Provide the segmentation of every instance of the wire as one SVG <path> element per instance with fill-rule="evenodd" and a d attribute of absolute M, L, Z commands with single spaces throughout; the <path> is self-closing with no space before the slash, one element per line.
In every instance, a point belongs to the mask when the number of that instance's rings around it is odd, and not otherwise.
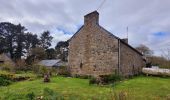
<path fill-rule="evenodd" d="M 102 7 L 106 0 L 103 0 L 103 1 L 97 9 L 97 11 Z"/>
<path fill-rule="evenodd" d="M 129 35 L 128 30 L 129 30 L 127 25 L 127 40 L 128 38 L 128 33 Z"/>

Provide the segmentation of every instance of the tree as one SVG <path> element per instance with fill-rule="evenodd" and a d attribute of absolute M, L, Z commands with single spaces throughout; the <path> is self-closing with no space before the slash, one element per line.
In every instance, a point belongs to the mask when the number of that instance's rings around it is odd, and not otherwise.
<path fill-rule="evenodd" d="M 16 25 L 8 22 L 4 22 L 0 23 L 0 45 L 1 49 L 0 47 L 0 52 L 9 52 L 12 59 L 14 60 L 21 59 L 21 56 L 25 55 L 25 52 L 27 51 L 24 51 L 26 46 L 25 47 L 26 41 L 25 32 L 27 29 L 23 26 L 20 24 Z"/>
<path fill-rule="evenodd" d="M 54 37 L 50 36 L 50 32 L 48 31 L 44 31 L 41 35 L 40 40 L 40 44 L 42 48 L 47 49 L 51 46 L 51 43 L 53 38 Z"/>
<path fill-rule="evenodd" d="M 145 56 L 148 57 L 148 56 L 152 56 L 153 55 L 153 51 L 151 50 L 150 49 L 150 48 L 142 44 L 139 46 L 135 48 Z"/>
<path fill-rule="evenodd" d="M 55 47 L 55 48 L 57 52 L 58 58 L 64 61 L 67 61 L 68 53 L 68 48 L 69 44 L 68 41 L 61 41 L 59 42 L 58 42 L 56 46 Z"/>
<path fill-rule="evenodd" d="M 15 60 L 20 59 L 22 58 L 20 57 L 25 55 L 23 54 L 27 52 L 24 51 L 25 47 L 25 39 L 26 41 L 25 34 L 26 29 L 27 30 L 24 26 L 20 26 L 22 25 L 20 24 L 16 26 L 16 30 L 17 32 L 14 39 L 15 39 L 16 46 L 15 44 L 14 48 L 15 46 L 15 52 L 14 50 L 15 54 L 14 52 L 15 58 Z"/>
<path fill-rule="evenodd" d="M 5 41 L 5 38 L 1 37 L 0 38 L 0 54 L 4 52 L 6 52 L 4 51 L 8 48 L 4 45 Z"/>
<path fill-rule="evenodd" d="M 3 52 L 9 52 L 12 59 L 14 56 L 14 43 L 15 45 L 14 40 L 15 40 L 14 37 L 16 36 L 17 30 L 16 31 L 17 26 L 11 23 L 7 22 L 1 22 L 0 25 L 0 48 L 1 46 L 0 51 Z"/>
<path fill-rule="evenodd" d="M 166 58 L 162 56 L 163 57 L 159 56 L 150 56 L 152 57 L 147 57 L 149 63 L 150 61 L 151 65 L 156 66 L 158 66 L 162 68 L 170 68 L 169 63 L 170 65 L 170 61 Z"/>
<path fill-rule="evenodd" d="M 22 56 L 26 56 L 25 57 L 29 56 L 29 52 L 31 48 L 34 48 L 38 46 L 39 44 L 39 40 L 37 36 L 38 35 L 33 35 L 32 33 L 28 32 L 26 34 L 26 28 L 20 24 L 16 25 L 8 22 L 1 22 L 0 25 L 0 53 L 9 52 L 12 59 L 16 61 L 17 60 L 21 59 Z"/>
<path fill-rule="evenodd" d="M 37 48 L 32 48 L 31 53 L 31 55 L 34 55 L 37 59 L 41 60 L 46 58 L 46 53 L 44 48 L 40 47 L 35 47 Z"/>
<path fill-rule="evenodd" d="M 56 53 L 55 49 L 51 48 L 46 50 L 47 59 L 55 59 L 56 57 Z"/>
<path fill-rule="evenodd" d="M 59 41 L 55 47 L 55 49 L 58 49 L 62 47 L 63 48 L 67 48 L 69 45 L 68 41 Z"/>
<path fill-rule="evenodd" d="M 30 56 L 30 50 L 33 48 L 37 47 L 39 44 L 39 40 L 37 36 L 38 35 L 33 35 L 32 33 L 28 32 L 25 34 L 25 47 L 27 52 L 27 56 Z"/>
<path fill-rule="evenodd" d="M 165 67 L 170 68 L 170 49 L 168 48 L 164 50 L 162 50 L 162 57 L 166 59 L 166 63 L 164 63 L 165 65 L 163 66 L 167 66 Z"/>

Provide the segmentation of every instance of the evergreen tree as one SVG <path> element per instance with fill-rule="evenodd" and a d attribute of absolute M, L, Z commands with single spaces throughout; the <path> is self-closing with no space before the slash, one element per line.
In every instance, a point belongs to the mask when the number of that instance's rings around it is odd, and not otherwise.
<path fill-rule="evenodd" d="M 54 37 L 50 36 L 50 32 L 48 31 L 44 31 L 41 35 L 40 40 L 40 44 L 42 48 L 47 49 L 51 46 L 51 43 L 53 38 Z"/>

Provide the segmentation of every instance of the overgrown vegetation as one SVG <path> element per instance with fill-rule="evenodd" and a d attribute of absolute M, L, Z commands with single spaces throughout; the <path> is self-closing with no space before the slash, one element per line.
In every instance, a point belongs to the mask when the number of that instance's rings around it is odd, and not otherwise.
<path fill-rule="evenodd" d="M 0 86 L 6 86 L 12 83 L 11 82 L 11 81 L 5 78 L 0 76 Z"/>
<path fill-rule="evenodd" d="M 71 77 L 70 72 L 67 66 L 61 66 L 57 68 L 56 67 L 56 71 L 57 75 L 69 77 L 70 75 Z"/>
<path fill-rule="evenodd" d="M 34 74 L 30 73 L 18 73 L 16 74 L 5 71 L 0 71 L 0 86 L 5 86 L 9 85 L 13 82 L 16 82 L 26 80 L 32 80 L 36 78 L 36 76 Z"/>

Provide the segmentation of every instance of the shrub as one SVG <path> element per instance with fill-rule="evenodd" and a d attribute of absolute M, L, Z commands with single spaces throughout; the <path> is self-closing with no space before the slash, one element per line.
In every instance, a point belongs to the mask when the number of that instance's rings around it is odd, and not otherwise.
<path fill-rule="evenodd" d="M 84 79 L 91 79 L 93 77 L 89 75 L 80 75 L 76 74 L 75 76 L 74 74 L 74 77 Z"/>
<path fill-rule="evenodd" d="M 123 80 L 123 76 L 122 78 L 121 76 L 112 74 L 113 75 L 101 75 L 95 78 L 96 77 L 91 78 L 89 82 L 89 84 L 107 84 L 114 83 L 114 82 Z"/>
<path fill-rule="evenodd" d="M 89 84 L 97 84 L 96 78 L 92 77 L 89 81 Z"/>
<path fill-rule="evenodd" d="M 15 76 L 15 78 L 14 76 L 12 80 L 15 81 L 21 81 L 26 80 L 31 78 L 27 76 Z"/>
<path fill-rule="evenodd" d="M 44 66 L 40 66 L 39 69 L 39 74 L 41 74 L 43 76 L 51 71 L 46 67 Z"/>
<path fill-rule="evenodd" d="M 6 86 L 11 84 L 12 82 L 12 78 L 13 80 L 14 75 L 9 73 L 5 71 L 1 71 L 0 74 L 0 86 Z"/>
<path fill-rule="evenodd" d="M 44 75 L 45 74 L 49 71 L 45 66 L 39 65 L 33 65 L 33 72 L 39 77 L 43 77 Z"/>
<path fill-rule="evenodd" d="M 11 84 L 13 82 L 9 80 L 2 77 L 0 77 L 0 86 L 6 86 Z"/>
<path fill-rule="evenodd" d="M 55 71 L 52 67 L 48 67 L 40 65 L 33 65 L 33 72 L 39 77 L 45 77 L 43 76 L 47 74 L 51 76 L 53 75 L 51 74 L 55 72 Z"/>
<path fill-rule="evenodd" d="M 30 78 L 30 76 L 24 75 L 20 74 L 22 75 L 12 74 L 8 72 L 3 71 L 3 73 L 1 70 L 0 75 L 0 77 L 6 80 L 15 81 L 21 81 L 26 80 Z"/>
<path fill-rule="evenodd" d="M 56 69 L 57 71 L 58 76 L 59 75 L 66 76 L 66 77 L 71 76 L 70 73 L 70 72 L 67 66 L 60 66 Z"/>
<path fill-rule="evenodd" d="M 16 62 L 15 71 L 27 71 L 27 67 L 25 61 L 23 60 L 17 60 Z"/>
<path fill-rule="evenodd" d="M 0 73 L 0 77 L 2 77 L 4 79 L 8 80 L 12 80 L 14 78 L 14 74 L 9 73 L 5 71 L 1 71 Z"/>
<path fill-rule="evenodd" d="M 1 68 L 0 69 L 6 71 L 13 71 L 14 69 L 14 65 L 13 65 L 10 63 L 5 63 L 0 65 Z"/>

